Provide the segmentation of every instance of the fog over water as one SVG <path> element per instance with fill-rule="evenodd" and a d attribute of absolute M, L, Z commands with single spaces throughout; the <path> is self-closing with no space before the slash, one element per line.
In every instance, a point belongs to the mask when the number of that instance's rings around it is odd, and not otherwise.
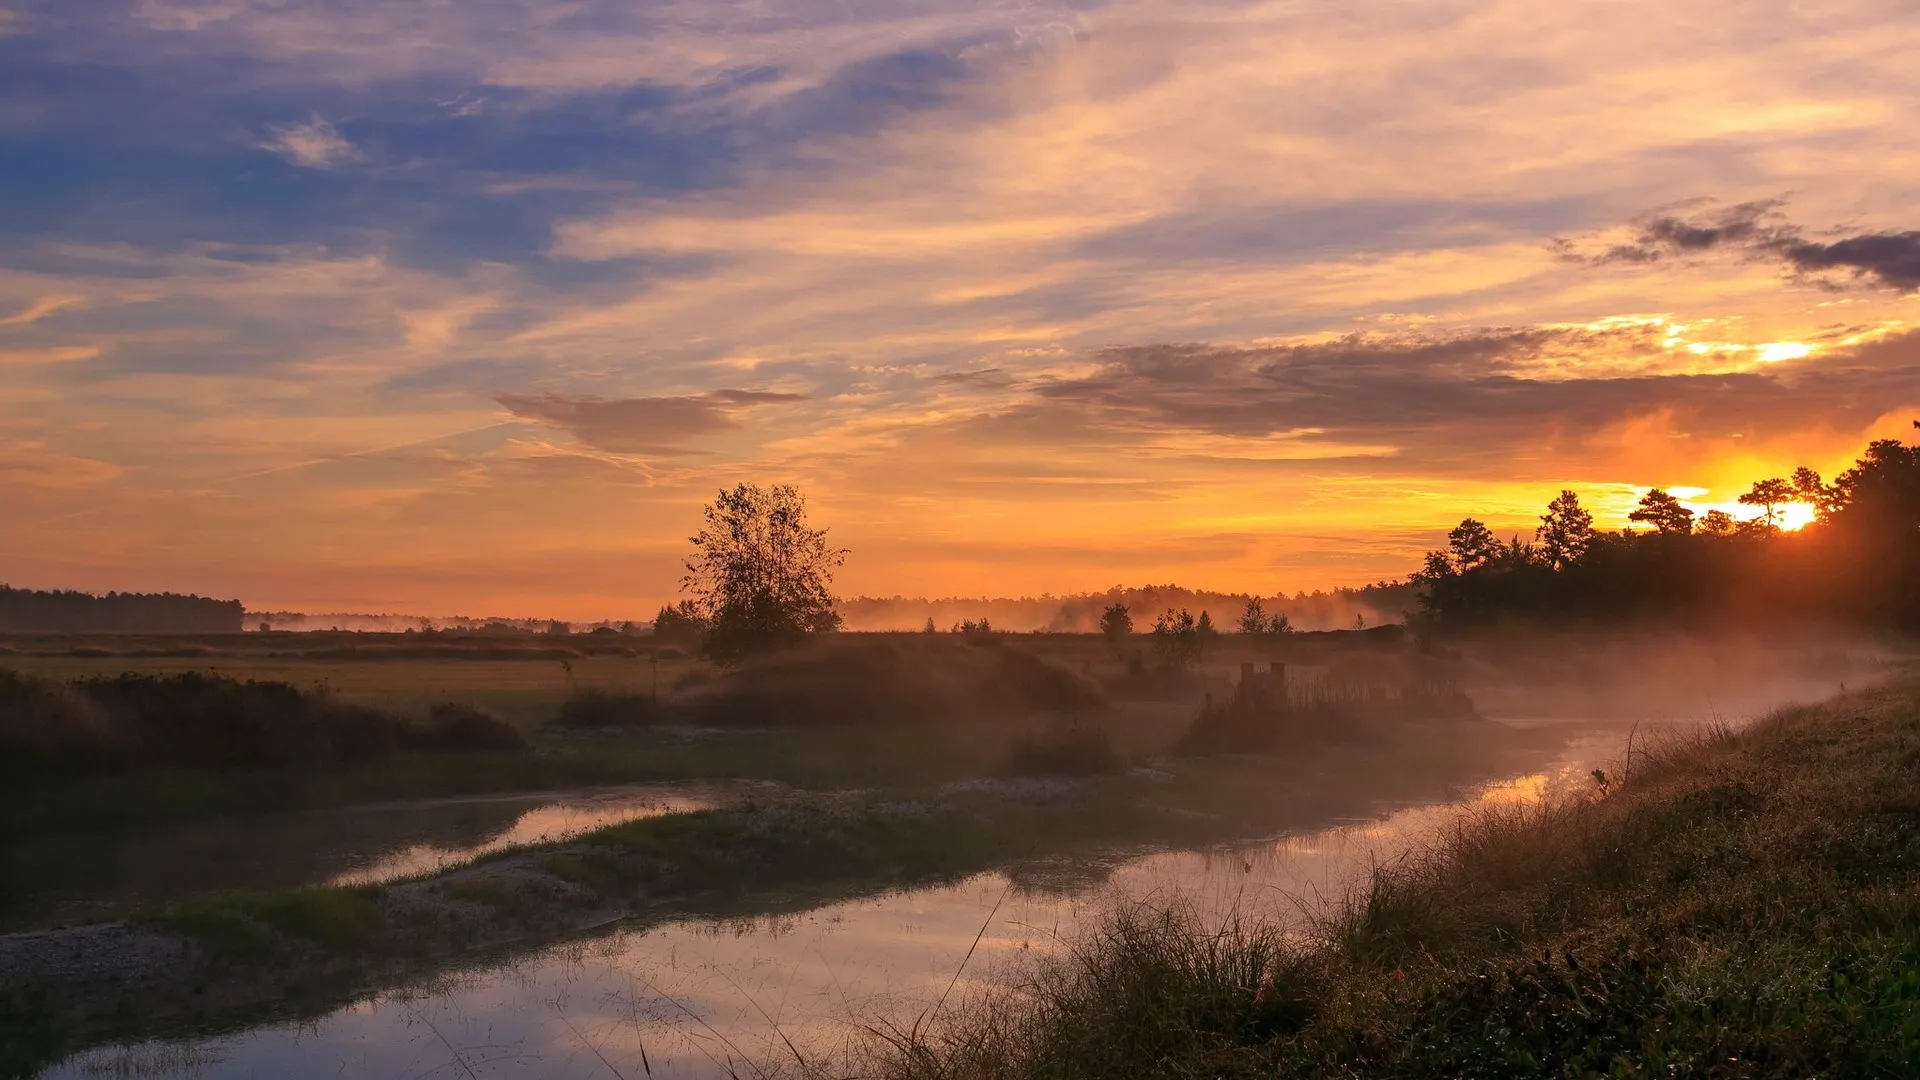
<path fill-rule="evenodd" d="M 1428 806 L 1382 807 L 1378 817 L 1206 852 L 1162 852 L 987 872 L 948 886 L 900 890 L 805 910 L 727 920 L 690 919 L 634 931 L 623 930 L 347 1007 L 316 1021 L 272 1025 L 197 1042 L 113 1048 L 90 1052 L 45 1074 L 59 1078 L 126 1074 L 187 1077 L 483 1076 L 602 1077 L 615 1075 L 698 1078 L 758 1075 L 766 1065 L 793 1064 L 793 1046 L 812 1059 L 844 1054 L 866 1027 L 884 1018 L 908 1022 L 934 1008 L 962 1008 L 970 997 L 1016 981 L 1025 965 L 1070 943 L 1082 928 L 1120 904 L 1189 905 L 1208 920 L 1236 914 L 1287 920 L 1303 930 L 1320 901 L 1338 897 L 1373 864 L 1401 856 L 1457 814 L 1461 802 Z M 1465 804 L 1536 800 L 1557 789 L 1591 784 L 1590 770 L 1617 764 L 1626 733 L 1609 724 L 1578 736 L 1545 768 L 1488 783 L 1463 794 Z"/>

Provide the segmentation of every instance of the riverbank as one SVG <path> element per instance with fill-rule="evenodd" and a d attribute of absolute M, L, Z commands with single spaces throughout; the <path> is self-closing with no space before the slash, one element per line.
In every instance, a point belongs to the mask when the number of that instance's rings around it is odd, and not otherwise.
<path fill-rule="evenodd" d="M 0 1032 L 12 1071 L 27 1072 L 80 1048 L 118 1040 L 231 1030 L 267 1020 L 315 1016 L 369 994 L 487 965 L 562 941 L 685 917 L 804 909 L 834 899 L 956 879 L 987 869 L 1099 851 L 1201 845 L 1373 813 L 1382 802 L 1443 800 L 1451 788 L 1538 762 L 1547 736 L 1479 723 L 1411 727 L 1394 746 L 1326 745 L 1283 759 L 1240 756 L 1165 762 L 1166 768 L 1079 779 L 986 779 L 929 788 L 826 794 L 790 792 L 714 810 L 635 821 L 570 842 L 509 852 L 443 874 L 381 887 L 297 890 L 194 902 L 132 921 L 0 938 L 0 969 L 10 972 Z"/>
<path fill-rule="evenodd" d="M 1913 1075 L 1920 1059 L 1920 682 L 1912 676 L 1810 707 L 1785 710 L 1740 731 L 1725 730 L 1635 753 L 1622 775 L 1597 774 L 1590 794 L 1465 817 L 1428 850 L 1386 867 L 1323 918 L 1310 942 L 1254 917 L 1220 926 L 1179 910 L 1123 910 L 1064 957 L 1038 965 L 1019 990 L 988 994 L 937 1024 L 893 1029 L 872 1048 L 867 1072 L 897 1080 L 1025 1077 L 1683 1075 L 1720 1077 Z"/>

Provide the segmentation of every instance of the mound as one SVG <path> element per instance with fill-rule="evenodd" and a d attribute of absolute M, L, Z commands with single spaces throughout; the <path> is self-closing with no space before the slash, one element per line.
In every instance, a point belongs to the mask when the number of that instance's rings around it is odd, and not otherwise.
<path fill-rule="evenodd" d="M 933 721 L 966 714 L 1066 712 L 1098 706 L 1104 701 L 1098 689 L 1079 675 L 997 640 L 973 642 L 950 637 L 861 639 L 842 636 L 749 663 L 718 682 L 685 695 L 679 709 L 689 722 L 714 726 L 815 726 Z"/>
<path fill-rule="evenodd" d="M 30 775 L 42 770 L 141 771 L 165 768 L 210 769 L 280 768 L 378 761 L 404 753 L 519 752 L 527 747 L 516 728 L 477 710 L 453 704 L 436 705 L 425 725 L 281 682 L 245 681 L 210 674 L 125 675 L 61 684 L 0 669 L 0 772 Z"/>

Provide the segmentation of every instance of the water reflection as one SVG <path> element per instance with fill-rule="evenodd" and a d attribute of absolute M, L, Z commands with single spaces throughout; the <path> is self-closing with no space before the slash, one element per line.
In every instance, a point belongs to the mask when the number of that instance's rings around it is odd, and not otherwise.
<path fill-rule="evenodd" d="M 573 793 L 544 793 L 407 802 L 140 829 L 110 835 L 55 836 L 33 845 L 10 845 L 0 866 L 0 931 L 105 920 L 165 903 L 222 890 L 286 888 L 323 882 L 350 883 L 378 881 L 441 869 L 503 848 L 565 837 L 626 820 L 707 806 L 723 795 L 718 785 L 651 785 Z"/>
<path fill-rule="evenodd" d="M 1386 808 L 1373 819 L 1208 853 L 1168 852 L 1083 864 L 1076 870 L 1040 865 L 978 875 L 955 885 L 894 892 L 793 914 L 733 920 L 692 920 L 613 934 L 416 990 L 356 1004 L 314 1022 L 268 1027 L 185 1046 L 148 1045 L 91 1052 L 50 1071 L 52 1077 L 138 1074 L 185 1077 L 599 1077 L 711 1078 L 761 1075 L 802 1053 L 833 1058 L 863 1026 L 888 1019 L 904 1023 L 1015 978 L 1031 958 L 1061 948 L 1085 923 L 1121 903 L 1187 903 L 1205 917 L 1237 913 L 1297 921 L 1321 898 L 1337 897 L 1373 865 L 1398 856 L 1453 818 L 1458 806 Z M 1559 786 L 1591 784 L 1590 769 L 1610 764 L 1622 741 L 1616 732 L 1573 742 L 1550 768 L 1466 792 L 1467 801 L 1512 802 L 1538 798 Z"/>
<path fill-rule="evenodd" d="M 481 842 L 448 846 L 434 843 L 416 843 L 378 857 L 370 864 L 328 877 L 328 884 L 345 885 L 380 883 L 444 870 L 501 850 L 568 839 L 590 831 L 646 817 L 696 810 L 713 804 L 711 789 L 655 787 L 569 795 L 521 812 L 506 829 Z"/>

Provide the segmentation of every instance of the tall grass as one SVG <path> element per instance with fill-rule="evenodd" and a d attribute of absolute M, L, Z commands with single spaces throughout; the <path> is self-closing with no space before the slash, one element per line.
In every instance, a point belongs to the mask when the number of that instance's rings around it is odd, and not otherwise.
<path fill-rule="evenodd" d="M 50 775 L 151 772 L 159 769 L 224 770 L 369 763 L 411 753 L 525 751 L 525 740 L 509 725 L 467 706 L 437 705 L 423 724 L 282 682 L 238 680 L 212 674 L 134 675 L 86 679 L 66 684 L 30 678 L 0 668 L 0 769 L 24 780 L 46 779 Z"/>
<path fill-rule="evenodd" d="M 878 1030 L 870 1070 L 885 1078 L 1338 1076 L 1453 1077 L 1652 1075 L 1751 1076 L 1896 1076 L 1920 1074 L 1920 743 L 1920 682 L 1773 716 L 1742 732 L 1714 730 L 1633 752 L 1630 768 L 1587 791 L 1536 803 L 1482 806 L 1460 817 L 1422 849 L 1378 868 L 1315 917 L 1303 936 L 1245 916 L 1210 924 L 1186 910 L 1122 909 L 1063 956 L 1041 963 L 1015 991 L 988 995 L 942 1021 Z"/>

